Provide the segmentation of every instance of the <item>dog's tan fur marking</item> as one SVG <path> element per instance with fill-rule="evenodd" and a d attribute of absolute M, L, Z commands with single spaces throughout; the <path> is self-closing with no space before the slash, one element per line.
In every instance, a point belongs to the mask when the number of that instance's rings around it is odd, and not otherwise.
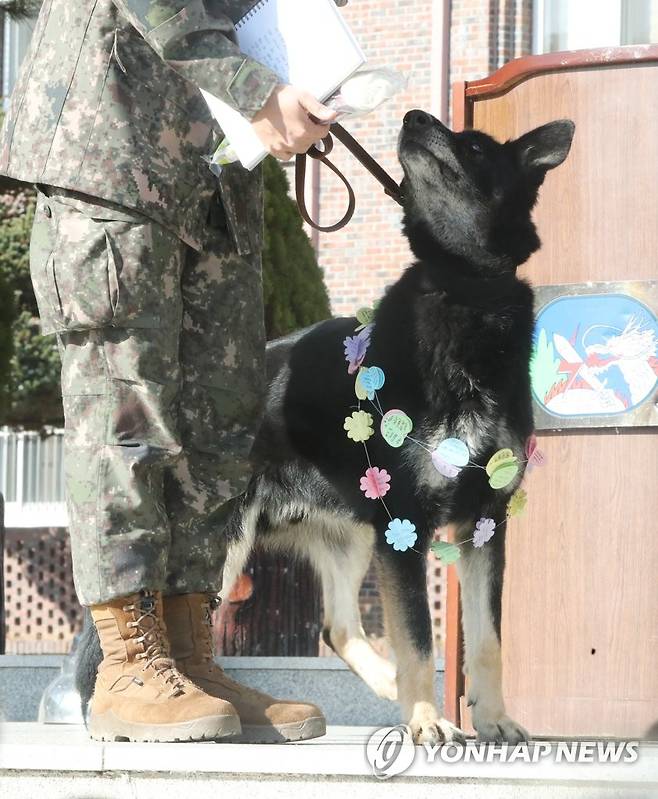
<path fill-rule="evenodd" d="M 490 601 L 490 579 L 492 552 L 488 547 L 477 548 L 467 545 L 462 549 L 462 557 L 456 562 L 462 591 L 462 618 L 465 646 L 464 671 L 468 678 L 468 702 L 471 706 L 472 721 L 480 739 L 517 741 L 527 737 L 525 730 L 507 716 L 502 691 L 502 660 L 500 642 L 494 626 Z"/>
<path fill-rule="evenodd" d="M 379 655 L 370 644 L 362 627 L 358 600 L 360 587 L 372 557 L 374 538 L 374 531 L 371 526 L 346 522 L 334 515 L 315 513 L 307 513 L 306 529 L 300 534 L 299 525 L 292 527 L 283 523 L 258 540 L 267 551 L 292 552 L 309 560 L 320 579 L 323 593 L 324 627 L 328 632 L 332 648 L 346 663 L 378 696 L 395 701 L 397 696 L 394 664 Z M 242 538 L 229 547 L 224 573 L 223 597 L 227 596 L 244 567 L 255 538 L 255 523 L 258 516 L 258 508 L 252 508 L 245 517 Z"/>
<path fill-rule="evenodd" d="M 449 722 L 441 717 L 436 704 L 435 681 L 435 665 L 433 657 L 424 655 L 417 650 L 408 630 L 408 621 L 405 617 L 399 600 L 394 571 L 386 568 L 386 564 L 380 560 L 378 564 L 380 589 L 382 594 L 387 634 L 396 656 L 398 700 L 401 705 L 403 717 L 409 724 L 415 742 L 435 744 L 460 737 L 460 731 Z"/>

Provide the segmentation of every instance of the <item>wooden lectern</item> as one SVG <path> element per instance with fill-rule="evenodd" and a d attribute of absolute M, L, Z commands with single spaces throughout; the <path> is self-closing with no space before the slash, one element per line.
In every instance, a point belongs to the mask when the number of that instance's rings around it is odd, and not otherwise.
<path fill-rule="evenodd" d="M 524 517 L 510 521 L 507 537 L 507 562 L 503 609 L 504 693 L 509 714 L 536 735 L 641 737 L 658 719 L 658 427 L 616 427 L 604 429 L 573 429 L 542 433 L 538 437 L 548 463 L 527 478 L 528 509 Z M 474 127 L 504 141 L 557 118 L 571 118 L 576 124 L 575 142 L 566 163 L 546 177 L 535 217 L 543 247 L 521 270 L 534 285 L 658 279 L 658 46 L 647 45 L 542 55 L 514 60 L 486 79 L 454 85 L 454 128 Z M 458 586 L 454 567 L 449 567 L 446 663 L 446 716 L 469 726 L 463 696 Z"/>

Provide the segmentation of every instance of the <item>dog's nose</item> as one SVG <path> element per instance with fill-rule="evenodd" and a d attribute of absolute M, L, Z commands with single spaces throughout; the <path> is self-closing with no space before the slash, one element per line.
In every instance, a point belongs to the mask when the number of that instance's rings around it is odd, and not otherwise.
<path fill-rule="evenodd" d="M 404 127 L 410 130 L 426 128 L 431 125 L 432 119 L 430 115 L 420 110 L 412 110 L 406 114 L 403 121 Z"/>

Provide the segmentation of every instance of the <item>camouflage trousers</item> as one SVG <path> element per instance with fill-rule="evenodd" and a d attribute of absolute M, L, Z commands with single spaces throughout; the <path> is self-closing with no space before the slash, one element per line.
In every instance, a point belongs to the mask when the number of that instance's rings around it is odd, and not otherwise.
<path fill-rule="evenodd" d="M 260 256 L 237 256 L 225 227 L 211 229 L 209 245 L 202 254 L 192 250 L 166 229 L 142 215 L 116 205 L 43 185 L 39 192 L 31 241 L 30 268 L 44 333 L 56 333 L 62 360 L 62 389 L 65 419 L 65 479 L 76 592 L 82 605 L 101 603 L 146 588 L 172 594 L 219 590 L 226 549 L 223 528 L 235 498 L 244 491 L 250 475 L 249 455 L 261 414 L 264 388 L 264 330 Z"/>

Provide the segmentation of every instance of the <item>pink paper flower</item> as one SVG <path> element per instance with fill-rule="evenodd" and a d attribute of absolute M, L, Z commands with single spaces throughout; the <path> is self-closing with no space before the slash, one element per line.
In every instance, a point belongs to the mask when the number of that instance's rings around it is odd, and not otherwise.
<path fill-rule="evenodd" d="M 530 472 L 535 467 L 543 466 L 545 462 L 545 456 L 541 450 L 537 447 L 537 438 L 535 432 L 526 440 L 525 453 L 527 460 L 527 471 Z"/>
<path fill-rule="evenodd" d="M 385 496 L 390 489 L 390 484 L 391 478 L 386 470 L 375 467 L 371 467 L 366 470 L 365 475 L 361 477 L 360 484 L 360 489 L 364 492 L 366 497 L 370 499 L 377 499 Z"/>
<path fill-rule="evenodd" d="M 528 461 L 527 468 L 529 472 L 535 467 L 539 467 L 544 465 L 546 461 L 546 458 L 542 450 L 536 447 Z"/>

